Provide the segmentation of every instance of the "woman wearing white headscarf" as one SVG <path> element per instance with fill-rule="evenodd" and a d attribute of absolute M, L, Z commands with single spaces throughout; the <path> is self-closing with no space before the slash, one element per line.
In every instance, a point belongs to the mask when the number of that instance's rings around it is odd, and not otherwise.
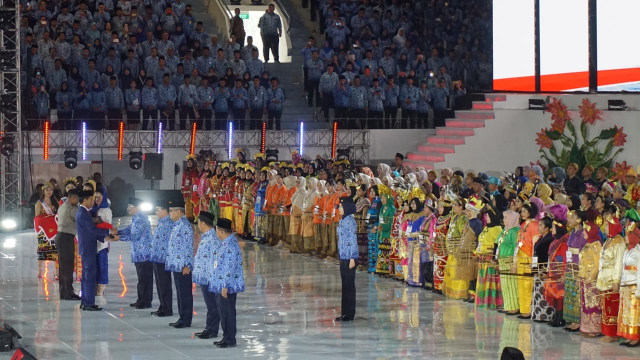
<path fill-rule="evenodd" d="M 314 237 L 314 218 L 313 214 L 315 201 L 317 193 L 317 185 L 318 181 L 316 177 L 312 177 L 307 180 L 307 191 L 306 191 L 303 203 L 303 210 L 301 232 L 303 247 L 303 253 L 311 255 L 314 249 L 313 245 Z"/>
<path fill-rule="evenodd" d="M 302 235 L 302 221 L 304 201 L 306 194 L 306 179 L 303 177 L 297 177 L 295 185 L 297 189 L 293 195 L 291 201 L 291 213 L 288 233 L 291 239 L 291 253 L 298 253 L 303 252 Z"/>
<path fill-rule="evenodd" d="M 399 49 L 404 47 L 407 40 L 404 28 L 399 28 L 398 32 L 397 33 L 393 38 L 393 42 L 396 46 Z"/>

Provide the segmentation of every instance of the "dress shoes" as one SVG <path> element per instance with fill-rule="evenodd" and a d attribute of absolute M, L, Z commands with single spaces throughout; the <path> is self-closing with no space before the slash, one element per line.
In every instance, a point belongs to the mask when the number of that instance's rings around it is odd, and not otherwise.
<path fill-rule="evenodd" d="M 139 305 L 135 306 L 135 309 L 146 309 L 151 308 L 151 305 L 143 304 L 137 304 Z"/>
<path fill-rule="evenodd" d="M 172 327 L 178 324 L 180 324 L 180 322 L 178 321 L 170 323 L 169 322 L 169 326 L 173 326 Z"/>
<path fill-rule="evenodd" d="M 84 311 L 100 311 L 103 309 L 96 305 L 86 306 L 81 304 L 80 307 L 81 310 Z"/>
<path fill-rule="evenodd" d="M 173 316 L 173 313 L 169 313 L 158 311 L 153 311 L 155 312 L 151 312 L 152 317 L 153 316 L 160 317 L 164 317 Z"/>
<path fill-rule="evenodd" d="M 207 330 L 203 330 L 205 331 L 199 332 L 194 334 L 195 336 L 201 339 L 212 339 L 217 338 L 217 334 L 209 331 Z"/>
<path fill-rule="evenodd" d="M 136 302 L 130 304 L 130 307 L 138 307 L 136 306 L 140 305 L 140 303 L 136 301 Z"/>
<path fill-rule="evenodd" d="M 75 301 L 77 300 L 81 300 L 81 297 L 75 294 L 65 297 L 63 297 L 62 300 L 71 300 Z"/>
<path fill-rule="evenodd" d="M 213 344 L 217 346 L 219 344 L 223 343 L 224 341 L 225 340 L 220 340 L 218 341 L 214 341 L 214 342 Z"/>
<path fill-rule="evenodd" d="M 183 323 L 178 323 L 180 322 L 176 323 L 174 324 L 176 325 L 170 325 L 173 326 L 173 327 L 178 329 L 183 328 L 187 328 L 191 326 L 189 325 L 187 325 Z"/>
<path fill-rule="evenodd" d="M 216 347 L 221 348 L 237 347 L 236 346 L 236 344 L 232 344 L 223 341 L 216 344 Z"/>

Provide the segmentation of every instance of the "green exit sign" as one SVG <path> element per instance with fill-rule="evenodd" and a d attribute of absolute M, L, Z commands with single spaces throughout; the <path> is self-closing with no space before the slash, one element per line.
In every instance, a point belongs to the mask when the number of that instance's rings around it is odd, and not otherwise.
<path fill-rule="evenodd" d="M 239 17 L 242 19 L 249 19 L 249 14 L 239 14 Z"/>

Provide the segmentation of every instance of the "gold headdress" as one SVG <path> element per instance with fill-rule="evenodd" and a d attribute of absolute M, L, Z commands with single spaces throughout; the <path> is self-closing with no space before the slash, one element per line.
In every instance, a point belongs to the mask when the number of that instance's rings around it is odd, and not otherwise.
<path fill-rule="evenodd" d="M 417 187 L 414 187 L 411 191 L 410 197 L 419 199 L 422 202 L 424 202 L 426 198 L 426 196 L 424 192 L 421 188 Z"/>
<path fill-rule="evenodd" d="M 69 183 L 73 183 L 76 187 L 78 185 L 78 181 L 76 177 L 67 177 L 62 181 L 63 187 L 66 187 Z"/>
<path fill-rule="evenodd" d="M 188 154 L 186 157 L 186 160 L 192 160 L 197 161 L 197 159 L 196 155 L 192 154 Z"/>
<path fill-rule="evenodd" d="M 266 159 L 266 157 L 264 153 L 259 153 L 261 152 L 257 153 L 254 155 L 254 159 L 263 158 L 261 159 Z"/>
<path fill-rule="evenodd" d="M 378 191 L 380 196 L 392 196 L 392 190 L 387 186 L 383 184 L 379 184 L 381 185 L 378 185 Z"/>

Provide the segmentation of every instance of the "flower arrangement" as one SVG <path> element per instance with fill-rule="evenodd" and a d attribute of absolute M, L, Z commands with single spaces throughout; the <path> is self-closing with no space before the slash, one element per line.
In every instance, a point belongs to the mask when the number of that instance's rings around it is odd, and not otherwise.
<path fill-rule="evenodd" d="M 541 157 L 547 161 L 550 168 L 557 166 L 565 168 L 570 163 L 577 163 L 580 168 L 588 165 L 611 168 L 616 157 L 623 149 L 627 136 L 623 131 L 623 127 L 616 126 L 602 130 L 597 136 L 589 139 L 589 127 L 598 121 L 602 119 L 602 111 L 596 108 L 596 103 L 592 103 L 586 98 L 582 100 L 582 105 L 578 106 L 581 120 L 577 130 L 566 106 L 562 101 L 554 97 L 546 110 L 551 116 L 552 123 L 550 128 L 543 128 L 537 135 L 536 142 L 540 147 Z M 606 142 L 603 151 L 599 144 Z"/>

